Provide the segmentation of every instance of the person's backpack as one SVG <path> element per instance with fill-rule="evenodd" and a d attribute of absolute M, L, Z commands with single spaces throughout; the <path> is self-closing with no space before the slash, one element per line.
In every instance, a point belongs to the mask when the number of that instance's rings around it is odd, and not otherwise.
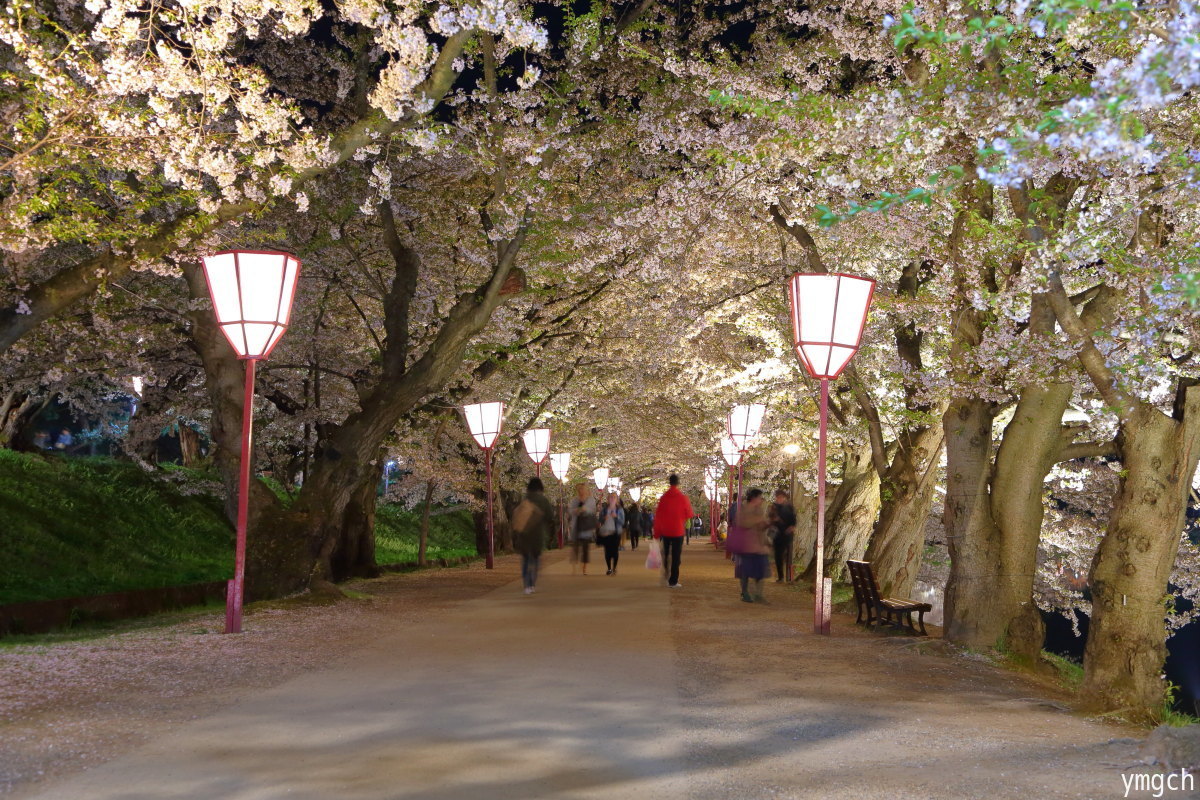
<path fill-rule="evenodd" d="M 543 512 L 529 498 L 525 498 L 515 509 L 512 516 L 512 527 L 515 533 L 528 533 L 540 520 Z"/>

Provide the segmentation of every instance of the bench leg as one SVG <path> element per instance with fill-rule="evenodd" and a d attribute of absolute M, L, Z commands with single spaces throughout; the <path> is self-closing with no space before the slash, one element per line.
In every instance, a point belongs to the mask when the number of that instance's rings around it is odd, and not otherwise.
<path fill-rule="evenodd" d="M 918 619 L 920 630 L 920 635 L 926 636 L 928 635 L 923 622 L 923 616 L 925 612 L 921 609 L 918 613 Z"/>

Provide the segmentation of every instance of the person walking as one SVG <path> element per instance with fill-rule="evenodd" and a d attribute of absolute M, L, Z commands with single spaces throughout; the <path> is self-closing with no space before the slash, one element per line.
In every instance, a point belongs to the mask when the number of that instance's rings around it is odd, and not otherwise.
<path fill-rule="evenodd" d="M 695 515 L 689 499 L 679 488 L 679 476 L 673 473 L 669 477 L 669 488 L 659 499 L 654 517 L 653 536 L 662 543 L 662 562 L 667 585 L 671 588 L 681 588 L 679 581 L 679 573 L 686 521 Z"/>
<path fill-rule="evenodd" d="M 576 498 L 570 502 L 569 513 L 573 552 L 572 553 L 572 574 L 574 574 L 577 564 L 581 566 L 582 574 L 586 577 L 590 546 L 595 537 L 598 526 L 597 506 L 596 500 L 589 491 L 586 483 L 581 482 L 576 485 Z"/>
<path fill-rule="evenodd" d="M 628 529 L 631 550 L 636 550 L 642 533 L 642 522 L 643 515 L 637 502 L 631 503 L 626 511 L 626 522 Z"/>
<path fill-rule="evenodd" d="M 745 602 L 766 603 L 763 593 L 762 584 L 769 571 L 770 545 L 767 534 L 769 522 L 763 492 L 758 489 L 752 489 L 747 493 L 745 505 L 740 507 L 734 526 L 740 530 L 731 533 L 737 558 L 734 575 L 741 581 L 741 599 Z M 753 591 L 749 590 L 753 580 Z"/>
<path fill-rule="evenodd" d="M 544 485 L 540 478 L 535 477 L 529 481 L 525 498 L 514 511 L 513 518 L 514 545 L 522 558 L 522 576 L 525 595 L 534 594 L 537 579 L 539 562 L 543 546 L 551 532 L 551 522 L 554 518 L 554 510 L 544 493 Z"/>
<path fill-rule="evenodd" d="M 796 524 L 796 515 L 787 492 L 779 488 L 768 511 L 769 526 L 775 530 L 772 540 L 776 572 L 776 584 L 791 579 L 790 570 Z"/>
<path fill-rule="evenodd" d="M 728 534 L 728 524 L 725 512 L 721 512 L 717 528 L 717 537 L 719 543 L 723 543 L 726 541 Z"/>
<path fill-rule="evenodd" d="M 619 547 L 625 519 L 624 511 L 620 503 L 618 493 L 610 493 L 605 504 L 601 509 L 599 517 L 600 523 L 598 537 L 598 542 L 604 547 L 605 561 L 608 575 L 616 574 L 619 555 Z"/>

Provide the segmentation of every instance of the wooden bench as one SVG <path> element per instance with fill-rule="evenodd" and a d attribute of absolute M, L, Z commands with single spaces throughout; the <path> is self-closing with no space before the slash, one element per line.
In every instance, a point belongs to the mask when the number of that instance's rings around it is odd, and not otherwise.
<path fill-rule="evenodd" d="M 932 610 L 931 604 L 883 597 L 880 591 L 869 562 L 848 560 L 847 563 L 851 576 L 858 613 L 857 623 L 872 625 L 876 628 L 883 622 L 916 635 L 927 635 L 923 620 L 923 614 Z M 912 613 L 918 614 L 919 631 L 913 624 Z"/>

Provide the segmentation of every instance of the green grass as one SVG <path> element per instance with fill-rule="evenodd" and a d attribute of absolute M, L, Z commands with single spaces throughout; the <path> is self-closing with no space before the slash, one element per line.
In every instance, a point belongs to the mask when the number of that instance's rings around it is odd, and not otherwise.
<path fill-rule="evenodd" d="M 223 515 L 220 500 L 209 496 L 184 496 L 172 485 L 130 464 L 106 458 L 66 458 L 0 451 L 0 604 L 34 601 L 221 580 L 229 578 L 232 571 L 233 534 Z"/>
<path fill-rule="evenodd" d="M 67 458 L 0 450 L 0 605 L 223 580 L 232 576 L 233 534 L 224 517 L 222 498 L 207 494 L 184 495 L 163 475 L 149 474 L 132 464 L 107 458 Z M 420 513 L 389 504 L 377 510 L 377 563 L 387 564 L 416 561 L 420 523 Z M 429 559 L 476 556 L 473 519 L 467 510 L 432 515 L 428 554 Z M 204 473 L 188 474 L 189 484 L 219 492 L 219 482 Z"/>
<path fill-rule="evenodd" d="M 376 563 L 383 564 L 411 562 L 417 560 L 421 519 L 421 509 L 408 510 L 398 505 L 382 505 L 376 511 Z M 476 555 L 474 522 L 471 513 L 463 508 L 447 513 L 431 515 L 427 553 L 428 559 L 441 558 L 470 557 Z"/>
<path fill-rule="evenodd" d="M 1077 691 L 1082 684 L 1084 676 L 1084 671 L 1082 665 L 1075 661 L 1054 653 L 1043 650 L 1041 654 L 1042 660 L 1052 666 L 1057 673 L 1057 677 L 1064 687 L 1072 691 Z"/>

